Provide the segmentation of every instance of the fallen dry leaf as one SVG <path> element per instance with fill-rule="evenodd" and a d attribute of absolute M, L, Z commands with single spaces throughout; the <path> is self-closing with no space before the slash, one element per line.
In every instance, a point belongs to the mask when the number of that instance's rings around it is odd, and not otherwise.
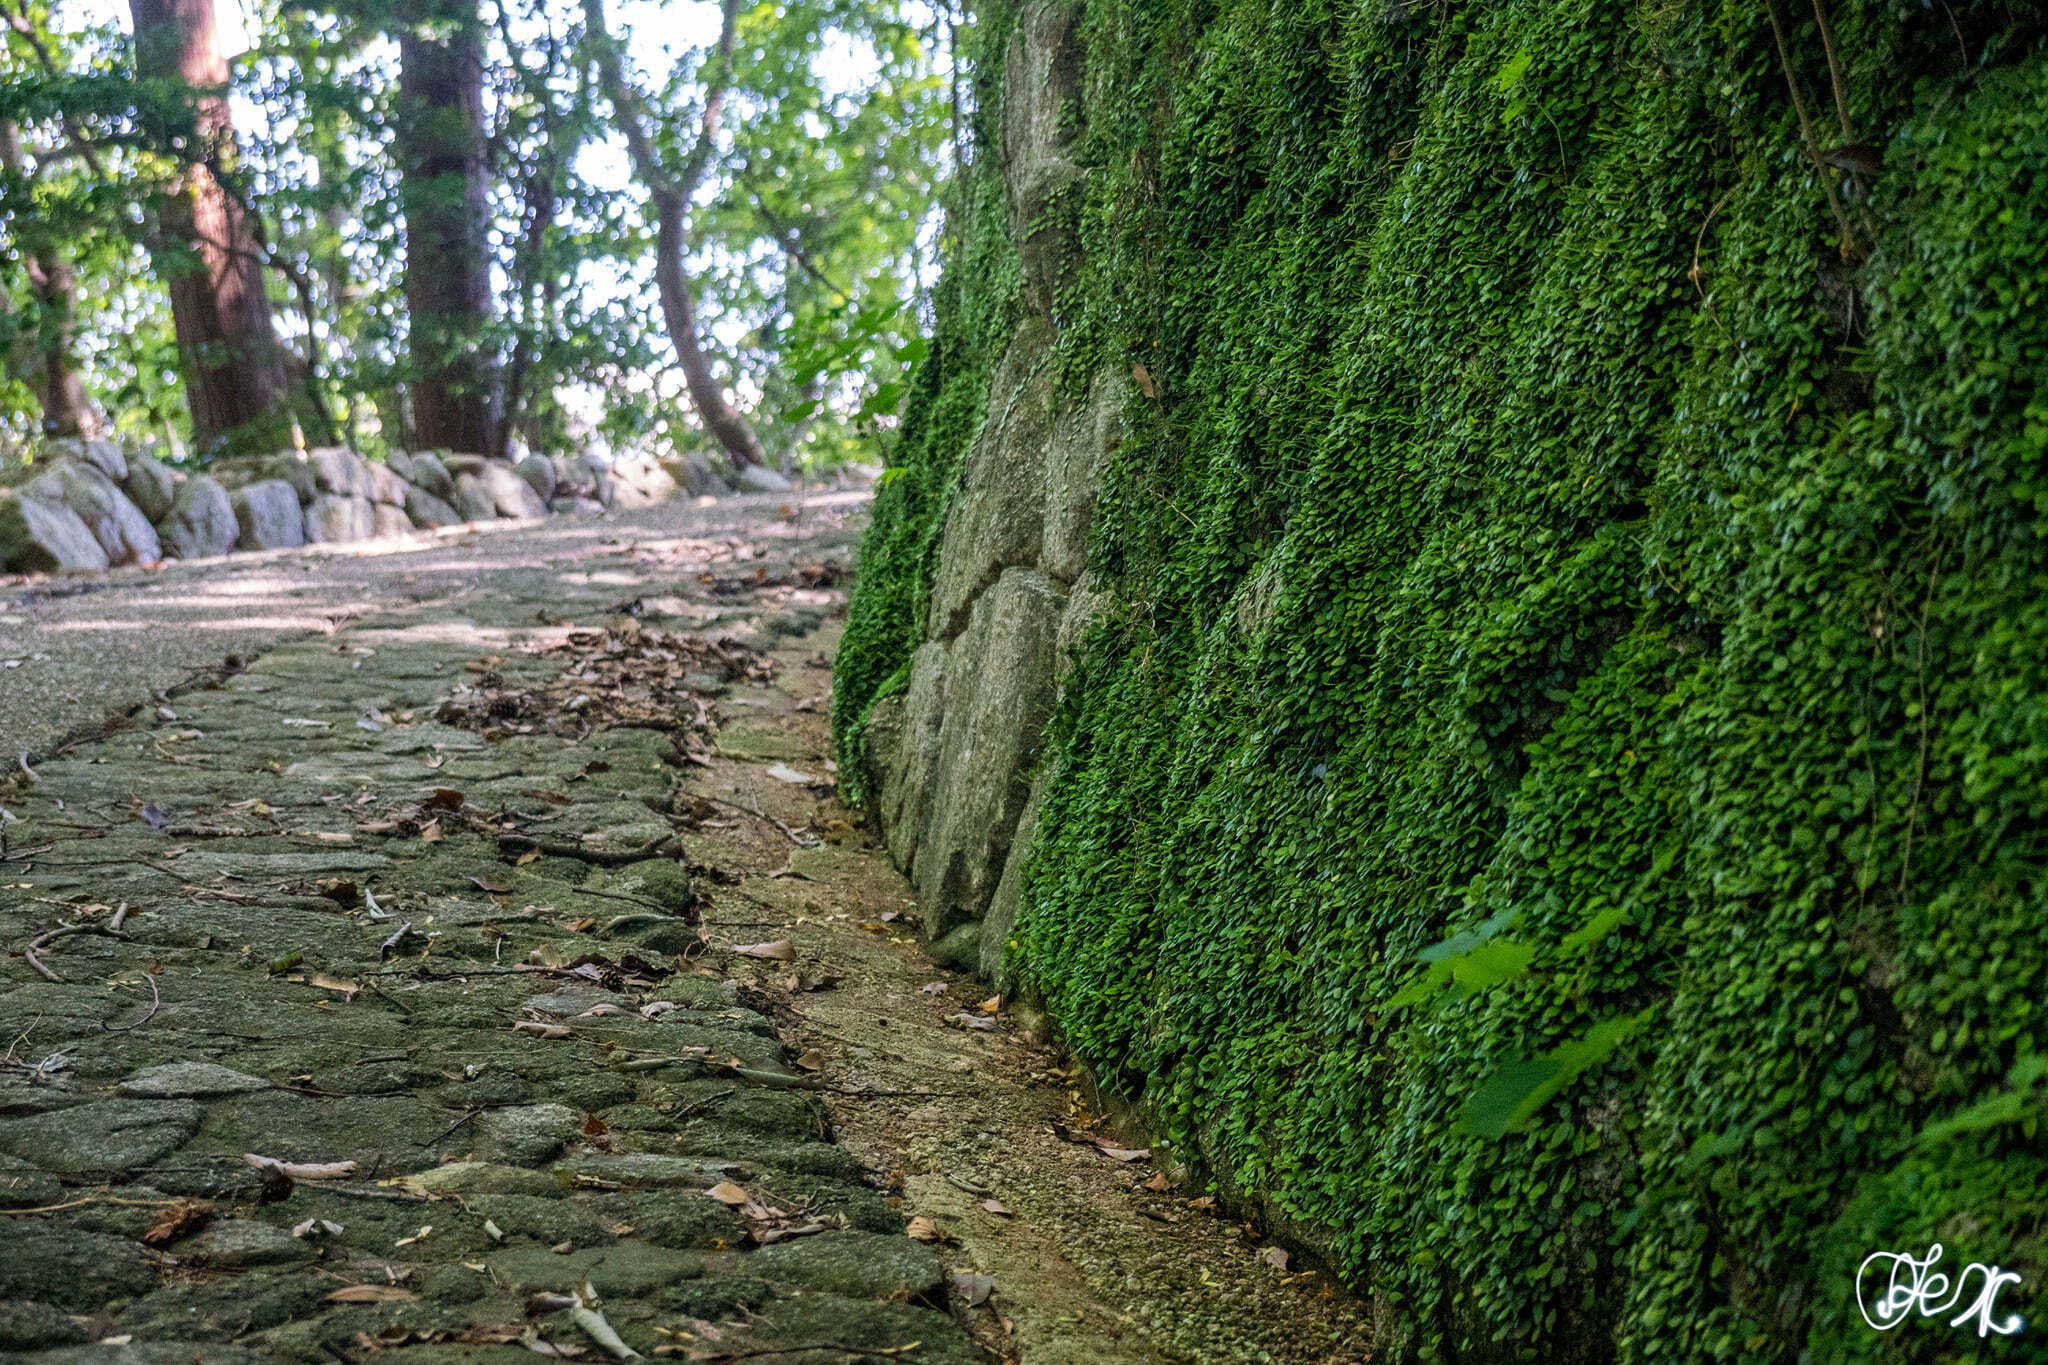
<path fill-rule="evenodd" d="M 1280 1247 L 1269 1247 L 1262 1252 L 1259 1258 L 1262 1263 L 1276 1270 L 1284 1273 L 1288 1269 L 1289 1253 Z"/>
<path fill-rule="evenodd" d="M 739 955 L 765 959 L 784 961 L 793 961 L 797 955 L 790 940 L 782 939 L 765 943 L 733 947 L 731 951 Z"/>
<path fill-rule="evenodd" d="M 437 819 L 430 822 L 420 830 L 420 837 L 423 842 L 434 843 L 443 841 L 444 837 L 439 821 Z"/>
<path fill-rule="evenodd" d="M 512 884 L 508 879 L 496 877 L 472 877 L 468 880 L 489 894 L 507 894 L 513 889 Z"/>
<path fill-rule="evenodd" d="M 731 1182 L 719 1182 L 704 1192 L 709 1197 L 730 1207 L 740 1207 L 749 1202 L 749 1197 L 744 1189 Z"/>
<path fill-rule="evenodd" d="M 818 1049 L 808 1049 L 794 1058 L 794 1065 L 805 1070 L 815 1071 L 823 1068 L 826 1059 Z"/>
<path fill-rule="evenodd" d="M 1150 1149 L 1126 1149 L 1099 1142 L 1095 1144 L 1103 1153 L 1120 1162 L 1129 1162 L 1146 1159 L 1152 1155 Z"/>
<path fill-rule="evenodd" d="M 1216 1197 L 1211 1194 L 1187 1200 L 1188 1207 L 1203 1211 L 1212 1211 L 1216 1204 Z"/>
<path fill-rule="evenodd" d="M 159 1246 L 198 1231 L 211 1222 L 213 1207 L 208 1201 L 196 1199 L 184 1199 L 176 1202 L 166 1209 L 157 1222 L 144 1233 L 142 1240 L 151 1246 Z"/>
<path fill-rule="evenodd" d="M 1171 1183 L 1167 1176 L 1164 1172 L 1159 1172 L 1144 1183 L 1144 1188 L 1156 1192 L 1168 1192 L 1171 1188 Z"/>
<path fill-rule="evenodd" d="M 380 1303 L 412 1301 L 419 1297 L 411 1291 L 395 1285 L 367 1283 L 348 1286 L 326 1295 L 327 1301 L 341 1303 Z"/>
<path fill-rule="evenodd" d="M 935 1221 L 923 1216 L 915 1216 L 908 1221 L 907 1234 L 910 1238 L 925 1242 L 940 1242 L 945 1240 L 945 1236 Z"/>
<path fill-rule="evenodd" d="M 984 1211 L 997 1216 L 1007 1218 L 1015 1215 L 997 1200 L 990 1199 L 982 1202 L 981 1207 Z"/>

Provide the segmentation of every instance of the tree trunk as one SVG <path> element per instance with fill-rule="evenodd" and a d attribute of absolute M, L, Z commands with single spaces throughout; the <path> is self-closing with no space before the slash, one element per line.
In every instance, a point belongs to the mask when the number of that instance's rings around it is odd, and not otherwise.
<path fill-rule="evenodd" d="M 276 446 L 288 436 L 287 382 L 263 279 L 263 256 L 246 209 L 222 188 L 216 171 L 233 163 L 233 133 L 225 91 L 229 73 L 217 41 L 212 0 L 130 0 L 136 35 L 138 73 L 144 80 L 181 85 L 191 99 L 188 113 L 171 132 L 184 137 L 190 165 L 157 206 L 164 274 L 183 363 L 195 440 L 199 448 Z"/>
<path fill-rule="evenodd" d="M 75 318 L 76 284 L 72 265 L 52 240 L 34 209 L 17 216 L 15 226 L 23 267 L 37 305 L 33 333 L 17 337 L 11 365 L 35 393 L 41 409 L 40 431 L 45 438 L 87 435 L 95 424 L 77 364 Z M 0 163 L 13 179 L 27 180 L 16 123 L 0 119 Z"/>
<path fill-rule="evenodd" d="M 681 177 L 673 180 L 664 172 L 644 130 L 638 100 L 628 86 L 604 26 L 602 0 L 585 0 L 587 29 L 596 41 L 601 78 L 623 132 L 637 176 L 648 186 L 657 214 L 656 280 L 664 316 L 689 391 L 706 430 L 718 441 L 737 470 L 766 463 L 765 452 L 749 421 L 727 402 L 698 334 L 693 296 L 685 265 L 684 238 L 689 200 L 713 153 L 735 46 L 739 0 L 722 0 L 722 26 L 718 50 L 706 65 L 710 72 L 698 139 Z"/>
<path fill-rule="evenodd" d="M 487 161 L 483 113 L 483 32 L 475 0 L 435 0 L 408 15 L 416 25 L 400 34 L 401 76 L 397 140 L 402 174 L 401 200 L 406 222 L 406 295 L 410 314 L 414 445 L 482 455 L 493 450 L 492 369 L 480 336 L 491 312 Z"/>

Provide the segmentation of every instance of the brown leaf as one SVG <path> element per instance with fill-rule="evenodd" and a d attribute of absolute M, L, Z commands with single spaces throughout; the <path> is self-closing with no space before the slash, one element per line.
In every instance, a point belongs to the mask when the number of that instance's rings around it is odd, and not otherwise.
<path fill-rule="evenodd" d="M 1160 1172 L 1144 1183 L 1144 1188 L 1156 1192 L 1168 1192 L 1171 1188 L 1171 1183 L 1165 1172 Z"/>
<path fill-rule="evenodd" d="M 155 1224 L 144 1233 L 142 1240 L 152 1246 L 159 1246 L 198 1231 L 211 1221 L 213 1210 L 211 1203 L 197 1199 L 182 1199 L 166 1209 Z"/>
<path fill-rule="evenodd" d="M 805 1050 L 794 1059 L 794 1065 L 805 1070 L 816 1071 L 823 1068 L 825 1061 L 823 1054 L 818 1050 L 814 1048 Z"/>
<path fill-rule="evenodd" d="M 1269 1247 L 1262 1252 L 1259 1258 L 1262 1263 L 1276 1270 L 1284 1273 L 1288 1269 L 1289 1253 L 1280 1247 Z"/>
<path fill-rule="evenodd" d="M 733 947 L 731 951 L 739 955 L 781 961 L 794 961 L 796 953 L 790 940 L 782 939 L 765 943 Z"/>
<path fill-rule="evenodd" d="M 573 798 L 564 794 L 543 789 L 528 789 L 520 791 L 520 795 L 557 806 L 567 806 L 573 804 Z"/>
<path fill-rule="evenodd" d="M 730 1207 L 740 1207 L 749 1202 L 749 1197 L 745 1190 L 731 1182 L 719 1182 L 704 1192 L 709 1197 Z"/>
<path fill-rule="evenodd" d="M 442 841 L 444 837 L 439 821 L 437 819 L 430 822 L 420 830 L 420 837 L 423 842 L 430 843 L 437 843 Z"/>
<path fill-rule="evenodd" d="M 451 788 L 438 788 L 422 804 L 426 810 L 442 810 L 453 812 L 461 810 L 465 803 L 465 797 L 461 791 Z"/>
<path fill-rule="evenodd" d="M 1146 366 L 1140 362 L 1133 366 L 1132 375 L 1144 396 L 1155 401 L 1159 396 L 1156 384 Z"/>
<path fill-rule="evenodd" d="M 996 1014 L 1000 1008 L 1001 996 L 996 996 L 983 1001 L 978 1007 L 980 1013 L 987 1015 Z"/>
<path fill-rule="evenodd" d="M 536 848 L 522 853 L 515 861 L 515 866 L 523 867 L 537 860 L 541 855 L 540 850 Z"/>
<path fill-rule="evenodd" d="M 586 932 L 595 927 L 597 921 L 595 917 L 589 916 L 584 916 L 571 921 L 564 927 L 573 932 Z"/>
<path fill-rule="evenodd" d="M 1212 1195 L 1205 1195 L 1187 1201 L 1189 1207 L 1202 1211 L 1213 1211 L 1216 1204 L 1216 1197 Z"/>
<path fill-rule="evenodd" d="M 1007 1218 L 1015 1215 L 997 1200 L 990 1199 L 982 1202 L 980 1206 L 984 1211 L 997 1216 Z"/>
<path fill-rule="evenodd" d="M 327 1301 L 341 1303 L 380 1303 L 412 1301 L 419 1297 L 413 1292 L 396 1285 L 365 1283 L 348 1286 L 333 1292 L 326 1296 Z"/>
<path fill-rule="evenodd" d="M 512 884 L 509 880 L 498 877 L 470 877 L 470 881 L 481 889 L 491 894 L 506 894 L 512 890 Z"/>
<path fill-rule="evenodd" d="M 913 1239 L 926 1242 L 941 1242 L 946 1240 L 942 1231 L 934 1220 L 923 1216 L 916 1216 L 910 1219 L 907 1229 L 907 1235 Z"/>
<path fill-rule="evenodd" d="M 1111 1145 L 1105 1142 L 1098 1142 L 1094 1144 L 1105 1154 L 1121 1162 L 1129 1162 L 1146 1159 L 1152 1155 L 1150 1149 L 1127 1149 Z"/>
<path fill-rule="evenodd" d="M 607 1123 L 602 1116 L 594 1113 L 585 1114 L 583 1129 L 585 1137 L 597 1137 L 606 1135 L 609 1131 Z"/>

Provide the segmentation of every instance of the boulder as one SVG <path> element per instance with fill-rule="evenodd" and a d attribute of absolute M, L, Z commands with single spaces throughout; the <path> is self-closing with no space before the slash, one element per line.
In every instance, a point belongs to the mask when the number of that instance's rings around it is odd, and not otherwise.
<path fill-rule="evenodd" d="M 740 492 L 753 493 L 784 493 L 794 489 L 791 481 L 775 470 L 765 465 L 749 464 L 736 472 L 735 482 Z"/>
<path fill-rule="evenodd" d="M 515 473 L 527 482 L 543 504 L 549 501 L 554 495 L 555 480 L 552 462 L 543 457 L 529 456 L 512 466 Z"/>
<path fill-rule="evenodd" d="M 382 502 L 371 503 L 373 537 L 380 539 L 411 535 L 415 527 L 405 508 Z"/>
<path fill-rule="evenodd" d="M 344 447 L 322 447 L 309 450 L 305 461 L 313 469 L 318 492 L 343 497 L 367 497 L 368 466 L 361 456 Z"/>
<path fill-rule="evenodd" d="M 557 496 L 550 504 L 550 511 L 557 513 L 600 514 L 604 511 L 603 504 L 594 498 L 582 496 Z"/>
<path fill-rule="evenodd" d="M 239 533 L 237 514 L 227 491 L 217 480 L 205 475 L 196 475 L 178 486 L 169 513 L 157 526 L 164 554 L 181 559 L 193 559 L 224 555 L 235 546 Z"/>
<path fill-rule="evenodd" d="M 161 559 L 161 546 L 150 521 L 98 465 L 77 461 L 67 461 L 51 472 L 61 482 L 63 503 L 82 520 L 101 545 L 111 566 L 133 562 L 154 563 Z"/>
<path fill-rule="evenodd" d="M 478 477 L 498 515 L 509 518 L 532 518 L 546 516 L 547 504 L 529 482 L 511 466 L 499 463 L 488 463 Z"/>
<path fill-rule="evenodd" d="M 127 473 L 120 483 L 124 492 L 152 523 L 160 522 L 169 512 L 181 476 L 149 456 L 137 455 L 127 461 Z"/>
<path fill-rule="evenodd" d="M 294 452 L 277 452 L 251 461 L 216 464 L 211 471 L 230 489 L 267 481 L 282 481 L 292 488 L 297 499 L 302 507 L 309 505 L 319 495 L 318 472 L 311 463 Z"/>
<path fill-rule="evenodd" d="M 16 491 L 0 491 L 0 564 L 13 571 L 46 573 L 101 570 L 109 566 L 105 552 L 84 522 L 60 503 L 54 506 Z"/>
<path fill-rule="evenodd" d="M 456 476 L 454 505 L 462 521 L 480 521 L 493 519 L 496 515 L 496 504 L 489 490 L 476 474 L 464 473 Z"/>
<path fill-rule="evenodd" d="M 404 507 L 405 513 L 415 527 L 431 528 L 455 524 L 463 519 L 457 509 L 440 497 L 416 485 L 407 491 Z"/>
<path fill-rule="evenodd" d="M 291 484 L 282 480 L 265 480 L 250 484 L 233 492 L 231 502 L 239 527 L 236 547 L 245 550 L 263 550 L 295 547 L 305 544 L 305 522 L 297 493 Z"/>
<path fill-rule="evenodd" d="M 491 462 L 482 455 L 469 453 L 442 453 L 440 457 L 450 473 L 458 477 L 463 474 L 481 475 L 484 470 Z"/>
<path fill-rule="evenodd" d="M 409 460 L 411 472 L 407 477 L 414 486 L 423 490 L 445 503 L 452 503 L 455 495 L 455 488 L 453 476 L 437 456 L 430 454 L 413 454 Z"/>
<path fill-rule="evenodd" d="M 676 491 L 677 483 L 660 465 L 650 461 L 636 461 L 612 465 L 610 472 L 608 506 L 624 509 L 652 506 L 667 501 Z"/>
<path fill-rule="evenodd" d="M 375 535 L 372 504 L 366 497 L 331 494 L 321 495 L 305 512 L 305 536 L 308 543 L 342 543 L 366 540 Z"/>
<path fill-rule="evenodd" d="M 396 508 L 404 506 L 408 483 L 399 471 L 385 463 L 366 462 L 361 472 L 363 480 L 362 495 L 379 504 Z"/>
<path fill-rule="evenodd" d="M 992 414 L 967 455 L 959 486 L 946 513 L 937 574 L 930 600 L 927 631 L 928 637 L 947 641 L 961 633 L 978 596 L 1008 568 L 1039 564 L 1045 533 L 1047 454 L 1052 438 L 1051 408 L 1053 403 L 1051 368 L 1038 363 L 1049 343 L 1042 330 L 1028 323 L 1011 342 L 989 392 L 1016 395 L 1014 400 Z"/>
<path fill-rule="evenodd" d="M 126 478 L 127 462 L 119 447 L 112 442 L 87 438 L 69 437 L 53 439 L 44 443 L 41 459 L 53 464 L 61 460 L 72 460 L 94 467 L 116 483 Z"/>
<path fill-rule="evenodd" d="M 415 466 L 411 455 L 403 451 L 391 451 L 386 454 L 384 463 L 386 467 L 408 483 L 417 482 Z"/>
<path fill-rule="evenodd" d="M 955 658 L 972 661 L 972 667 L 950 670 L 936 760 L 911 872 L 931 940 L 937 943 L 964 921 L 983 917 L 1000 879 L 1029 788 L 1019 775 L 1027 772 L 1055 698 L 1055 640 L 1067 599 L 1059 584 L 1037 569 L 1009 568 L 974 602 L 968 625 L 952 648 Z M 929 723 L 927 717 L 911 716 L 911 724 Z"/>
<path fill-rule="evenodd" d="M 731 485 L 714 470 L 708 456 L 700 451 L 687 451 L 662 461 L 660 466 L 693 497 L 727 495 L 733 491 Z"/>
<path fill-rule="evenodd" d="M 567 496 L 595 496 L 596 479 L 588 462 L 582 457 L 556 456 L 549 459 L 553 475 L 554 491 L 550 499 Z"/>

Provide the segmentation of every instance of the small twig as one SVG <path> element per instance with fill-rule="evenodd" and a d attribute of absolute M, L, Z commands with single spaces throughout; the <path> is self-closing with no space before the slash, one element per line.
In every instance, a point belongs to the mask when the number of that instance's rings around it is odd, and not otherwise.
<path fill-rule="evenodd" d="M 738 1087 L 731 1087 L 680 1107 L 668 1116 L 673 1120 L 679 1120 L 733 1095 L 737 1092 Z"/>
<path fill-rule="evenodd" d="M 119 1027 L 111 1026 L 101 1020 L 100 1026 L 103 1031 L 116 1032 L 134 1031 L 148 1022 L 159 1011 L 161 1000 L 155 974 L 145 971 L 145 979 L 149 984 L 152 994 L 152 1005 L 146 1014 L 133 1024 Z"/>
<path fill-rule="evenodd" d="M 457 1130 L 475 1119 L 489 1107 L 487 1106 L 478 1106 L 471 1109 L 433 1138 L 416 1144 L 420 1147 L 428 1147 L 437 1145 Z"/>
<path fill-rule="evenodd" d="M 97 1194 L 53 1205 L 26 1208 L 16 1208 L 0 1209 L 0 1215 L 28 1215 L 50 1213 L 98 1203 L 151 1207 L 160 1207 L 175 1204 L 182 1201 L 176 1199 L 150 1200 L 124 1198 L 103 1194 Z"/>
<path fill-rule="evenodd" d="M 832 1351 L 855 1357 L 867 1355 L 878 1356 L 895 1355 L 915 1349 L 919 1342 L 893 1348 L 859 1347 L 829 1342 L 793 1346 L 756 1348 L 696 1358 L 701 1365 L 766 1357 L 797 1354 L 814 1351 Z"/>
<path fill-rule="evenodd" d="M 752 815 L 759 819 L 774 825 L 799 847 L 808 847 L 786 824 L 767 815 L 758 808 L 758 800 L 755 808 L 751 809 L 733 802 L 710 796 L 704 796 L 700 798 L 714 804 L 744 814 Z M 699 794 L 691 793 L 693 797 Z"/>

